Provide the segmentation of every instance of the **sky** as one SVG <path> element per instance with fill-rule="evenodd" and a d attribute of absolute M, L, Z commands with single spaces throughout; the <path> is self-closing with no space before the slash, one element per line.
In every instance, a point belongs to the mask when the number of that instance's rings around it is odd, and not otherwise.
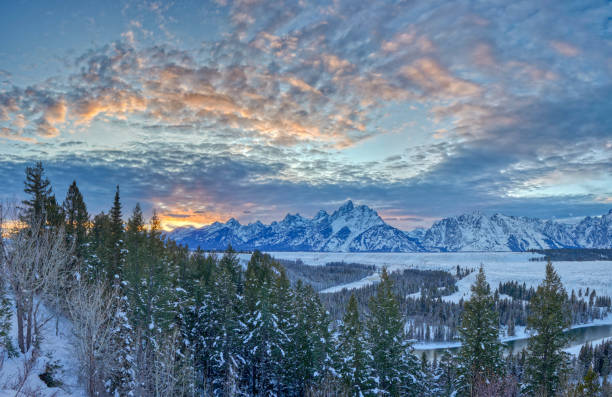
<path fill-rule="evenodd" d="M 116 185 L 120 185 L 126 218 L 138 201 L 149 215 L 156 209 L 166 229 L 189 224 L 199 226 L 235 217 L 242 223 L 279 220 L 288 212 L 312 217 L 319 209 L 333 210 L 349 199 L 374 208 L 388 223 L 405 230 L 428 225 L 439 218 L 475 211 L 556 219 L 605 214 L 612 206 L 612 3 L 608 1 L 379 1 L 373 0 L 295 1 L 225 0 L 209 1 L 13 1 L 0 4 L 0 200 L 22 200 L 25 167 L 42 160 L 60 202 L 75 179 L 92 214 L 110 209 Z"/>

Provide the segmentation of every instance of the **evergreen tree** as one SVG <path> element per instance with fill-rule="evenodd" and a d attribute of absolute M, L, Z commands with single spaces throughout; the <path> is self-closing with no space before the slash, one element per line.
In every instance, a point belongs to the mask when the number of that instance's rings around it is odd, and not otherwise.
<path fill-rule="evenodd" d="M 350 396 L 372 396 L 376 394 L 377 383 L 373 367 L 373 357 L 364 336 L 364 328 L 359 316 L 358 304 L 354 294 L 352 294 L 349 300 L 343 320 L 340 326 L 339 335 L 338 354 L 339 358 L 338 369 L 339 375 Z"/>
<path fill-rule="evenodd" d="M 210 356 L 211 368 L 211 387 L 214 395 L 224 396 L 235 395 L 240 387 L 240 373 L 245 362 L 242 353 L 241 339 L 247 327 L 241 320 L 242 316 L 242 297 L 238 292 L 242 287 L 238 285 L 237 275 L 241 272 L 237 256 L 230 248 L 219 262 L 219 268 L 210 300 L 207 304 L 208 311 L 204 330 L 206 350 Z"/>
<path fill-rule="evenodd" d="M 459 333 L 461 340 L 461 346 L 458 356 L 460 373 L 463 393 L 467 395 L 474 395 L 474 387 L 477 382 L 484 382 L 488 383 L 502 375 L 503 364 L 502 359 L 502 346 L 499 340 L 499 322 L 498 315 L 495 311 L 495 303 L 489 285 L 486 281 L 484 270 L 481 265 L 475 282 L 471 287 L 472 294 L 469 300 L 465 302 Z"/>
<path fill-rule="evenodd" d="M 99 279 L 104 276 L 107 277 L 107 266 L 112 261 L 113 253 L 110 248 L 111 244 L 111 224 L 110 217 L 104 213 L 100 213 L 94 217 L 91 231 L 88 238 L 89 244 L 88 255 L 85 262 L 86 266 L 85 271 L 90 279 Z"/>
<path fill-rule="evenodd" d="M 584 377 L 582 381 L 576 387 L 575 393 L 576 397 L 597 397 L 600 395 L 601 387 L 599 381 L 599 377 L 592 367 L 590 367 Z"/>
<path fill-rule="evenodd" d="M 111 281 L 113 280 L 115 275 L 119 275 L 123 268 L 124 254 L 125 254 L 124 249 L 125 244 L 124 237 L 124 226 L 122 216 L 122 208 L 120 200 L 120 194 L 119 187 L 117 184 L 113 205 L 109 212 L 110 222 L 110 236 L 109 247 L 112 253 L 111 261 L 108 268 L 108 276 Z"/>
<path fill-rule="evenodd" d="M 125 262 L 122 273 L 122 277 L 124 281 L 128 282 L 130 286 L 128 296 L 133 292 L 132 287 L 137 286 L 143 275 L 145 265 L 144 260 L 147 248 L 147 241 L 145 220 L 139 204 L 137 203 L 130 218 L 127 223 L 125 234 L 125 250 L 126 248 Z"/>
<path fill-rule="evenodd" d="M 138 371 L 137 378 L 143 385 L 144 393 L 153 393 L 159 385 L 156 379 L 151 378 L 151 373 L 160 370 L 155 361 L 157 354 L 166 357 L 167 352 L 165 344 L 169 338 L 176 342 L 183 342 L 176 339 L 174 333 L 178 315 L 182 310 L 178 295 L 181 290 L 175 283 L 175 275 L 169 262 L 167 249 L 162 238 L 159 218 L 154 212 L 144 244 L 142 263 L 143 267 L 138 281 L 130 283 L 129 298 L 130 302 L 128 315 L 130 322 L 138 330 L 137 341 L 137 365 Z"/>
<path fill-rule="evenodd" d="M 452 356 L 450 352 L 447 349 L 441 356 L 436 373 L 436 387 L 439 391 L 437 395 L 432 393 L 432 396 L 441 396 L 448 397 L 456 395 L 456 380 L 457 376 L 456 363 L 456 358 Z"/>
<path fill-rule="evenodd" d="M 530 302 L 530 314 L 528 318 L 527 329 L 533 332 L 528 341 L 527 354 L 525 365 L 525 379 L 524 390 L 529 394 L 547 397 L 555 396 L 561 389 L 563 380 L 568 368 L 568 354 L 563 351 L 568 341 L 568 337 L 563 331 L 570 326 L 569 316 L 567 309 L 567 295 L 559 277 L 549 260 L 546 266 L 546 275 L 544 281 L 538 287 Z"/>
<path fill-rule="evenodd" d="M 128 300 L 117 278 L 116 277 L 114 288 L 114 311 L 111 341 L 112 361 L 110 367 L 110 372 L 106 384 L 106 391 L 115 397 L 126 396 L 134 396 L 137 388 L 135 377 L 136 377 L 136 354 L 134 342 L 133 329 L 128 320 Z"/>
<path fill-rule="evenodd" d="M 310 285 L 304 286 L 300 280 L 295 287 L 292 309 L 288 316 L 291 341 L 286 360 L 289 370 L 286 374 L 286 379 L 284 383 L 288 386 L 290 394 L 305 395 L 307 390 L 321 380 L 328 369 L 331 354 L 330 349 L 329 321 L 325 310 L 319 299 L 318 295 Z"/>
<path fill-rule="evenodd" d="M 87 232 L 89 220 L 89 216 L 87 210 L 83 197 L 77 186 L 76 181 L 73 181 L 69 188 L 63 204 L 63 209 L 66 216 L 66 233 L 71 242 L 74 242 L 75 246 L 75 252 L 81 259 L 84 255 L 85 247 L 87 236 Z"/>
<path fill-rule="evenodd" d="M 26 177 L 24 191 L 30 198 L 22 201 L 23 206 L 22 209 L 21 220 L 29 224 L 32 222 L 40 222 L 45 225 L 57 222 L 59 215 L 59 211 L 55 197 L 52 192 L 51 184 L 46 176 L 42 163 L 39 161 L 32 167 L 26 167 Z"/>
<path fill-rule="evenodd" d="M 279 370 L 277 363 L 279 358 L 283 356 L 289 340 L 279 317 L 278 296 L 280 295 L 279 286 L 284 286 L 288 281 L 278 279 L 285 276 L 280 271 L 280 266 L 268 255 L 255 251 L 252 255 L 247 267 L 245 278 L 245 303 L 246 307 L 245 320 L 247 328 L 243 342 L 246 352 L 247 359 L 246 382 L 248 388 L 247 392 L 254 396 L 273 395 L 279 395 L 279 380 L 284 375 Z"/>
<path fill-rule="evenodd" d="M 372 297 L 369 303 L 370 316 L 368 320 L 368 331 L 369 343 L 374 360 L 373 365 L 378 378 L 380 390 L 393 396 L 408 396 L 413 395 L 418 396 L 422 391 L 422 374 L 420 370 L 418 360 L 412 353 L 412 348 L 405 337 L 404 332 L 404 321 L 401 315 L 398 300 L 393 291 L 393 284 L 386 269 L 383 268 L 376 295 Z"/>

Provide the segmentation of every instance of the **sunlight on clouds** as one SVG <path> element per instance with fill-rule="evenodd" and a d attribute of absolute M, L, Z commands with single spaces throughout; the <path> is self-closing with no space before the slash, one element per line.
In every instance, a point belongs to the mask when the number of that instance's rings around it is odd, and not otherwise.
<path fill-rule="evenodd" d="M 551 46 L 559 53 L 565 56 L 569 57 L 573 57 L 577 56 L 580 52 L 580 50 L 574 46 L 566 42 L 558 41 L 551 41 Z"/>
<path fill-rule="evenodd" d="M 435 95 L 450 98 L 472 97 L 482 94 L 482 88 L 477 84 L 454 76 L 434 59 L 428 58 L 422 58 L 409 65 L 401 67 L 400 74 L 421 88 L 425 94 Z"/>

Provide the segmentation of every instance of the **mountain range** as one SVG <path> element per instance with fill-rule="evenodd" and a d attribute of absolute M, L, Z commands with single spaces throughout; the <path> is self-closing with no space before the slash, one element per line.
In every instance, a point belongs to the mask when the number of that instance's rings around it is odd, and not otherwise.
<path fill-rule="evenodd" d="M 445 218 L 435 222 L 429 229 L 418 229 L 408 232 L 402 231 L 387 224 L 374 210 L 364 205 L 355 205 L 349 200 L 331 214 L 321 210 L 312 219 L 288 213 L 283 220 L 266 225 L 258 221 L 247 225 L 242 225 L 233 218 L 224 223 L 217 222 L 200 228 L 188 227 L 178 228 L 168 233 L 168 237 L 193 249 L 199 247 L 205 250 L 224 250 L 230 243 L 235 250 L 355 252 L 443 252 L 466 251 L 525 251 L 531 249 L 566 248 L 612 248 L 612 210 L 604 215 L 596 217 L 586 217 L 576 224 L 567 224 L 556 221 L 496 214 L 488 216 L 478 212 Z"/>

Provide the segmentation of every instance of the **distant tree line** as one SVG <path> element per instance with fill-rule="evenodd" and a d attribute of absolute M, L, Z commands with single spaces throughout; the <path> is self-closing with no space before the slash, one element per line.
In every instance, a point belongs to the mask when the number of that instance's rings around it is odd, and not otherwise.
<path fill-rule="evenodd" d="M 582 248 L 565 248 L 561 249 L 544 249 L 540 250 L 536 249 L 529 250 L 529 252 L 541 254 L 542 256 L 528 259 L 532 261 L 608 261 L 612 260 L 612 249 Z"/>
<path fill-rule="evenodd" d="M 289 260 L 277 260 L 285 269 L 288 277 L 292 285 L 295 285 L 299 279 L 304 283 L 312 286 L 316 291 L 320 291 L 335 286 L 349 283 L 360 280 L 376 272 L 376 267 L 372 265 L 366 265 L 353 263 L 337 262 L 331 262 L 321 266 L 306 265 L 300 260 L 293 261 Z"/>

